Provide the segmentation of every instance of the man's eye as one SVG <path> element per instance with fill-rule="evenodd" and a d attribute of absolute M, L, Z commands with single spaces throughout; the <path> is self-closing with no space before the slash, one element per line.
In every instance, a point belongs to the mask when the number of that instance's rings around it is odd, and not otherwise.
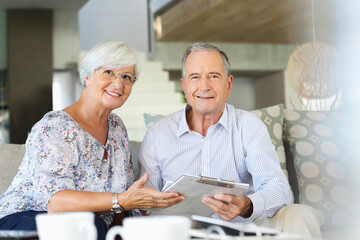
<path fill-rule="evenodd" d="M 210 78 L 215 79 L 220 77 L 217 75 L 210 75 Z"/>
<path fill-rule="evenodd" d="M 196 80 L 200 77 L 196 76 L 193 76 L 189 79 Z"/>

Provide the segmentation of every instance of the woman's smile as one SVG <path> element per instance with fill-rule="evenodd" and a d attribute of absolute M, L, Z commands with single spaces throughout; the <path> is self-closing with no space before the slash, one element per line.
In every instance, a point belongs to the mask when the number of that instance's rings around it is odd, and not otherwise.
<path fill-rule="evenodd" d="M 123 95 L 107 90 L 104 91 L 109 95 L 116 97 L 119 97 Z"/>

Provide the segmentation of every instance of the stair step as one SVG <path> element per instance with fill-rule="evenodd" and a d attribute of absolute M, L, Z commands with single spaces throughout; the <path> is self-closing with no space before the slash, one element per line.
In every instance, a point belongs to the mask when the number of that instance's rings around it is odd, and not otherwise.
<path fill-rule="evenodd" d="M 147 62 L 148 56 L 149 55 L 145 52 L 136 51 L 136 53 L 141 63 Z"/>
<path fill-rule="evenodd" d="M 159 92 L 160 93 L 149 92 L 145 92 L 147 93 L 139 94 L 134 94 L 130 95 L 130 96 L 124 105 L 152 105 L 161 104 L 165 102 L 168 104 L 176 104 L 181 103 L 183 102 L 183 98 L 182 94 L 174 92 L 172 93 L 165 92 L 167 93 Z"/>
<path fill-rule="evenodd" d="M 145 105 L 127 106 L 126 104 L 123 106 L 114 110 L 112 111 L 120 116 L 125 115 L 134 115 L 139 114 L 142 116 L 143 113 L 155 114 L 166 115 L 184 108 L 186 104 L 177 104 L 169 105 L 165 103 L 164 104 L 160 104 L 151 106 Z"/>
<path fill-rule="evenodd" d="M 132 119 L 125 119 L 121 118 L 123 121 L 127 129 L 141 128 L 145 128 L 145 124 L 144 119 L 140 118 Z"/>
<path fill-rule="evenodd" d="M 128 131 L 129 139 L 136 141 L 142 141 L 146 131 L 143 115 L 144 113 L 166 115 L 182 109 L 185 107 L 184 98 L 182 93 L 176 90 L 177 88 L 177 82 L 169 80 L 169 72 L 163 70 L 163 63 L 156 61 L 146 61 L 147 55 L 146 53 L 139 53 L 139 57 L 142 62 L 141 71 L 138 80 L 132 89 L 132 92 L 127 101 L 123 106 L 117 109 L 113 110 L 113 112 L 120 116 L 124 123 Z"/>
<path fill-rule="evenodd" d="M 154 92 L 174 92 L 176 88 L 176 83 L 173 81 L 169 81 L 165 82 L 157 81 L 149 82 L 151 81 L 144 81 L 140 82 L 136 82 L 133 87 L 131 95 L 133 95 L 137 93 Z"/>
<path fill-rule="evenodd" d="M 139 78 L 136 84 L 140 84 L 142 82 L 169 82 L 169 72 L 163 71 L 143 71 L 141 72 L 140 73 Z"/>
<path fill-rule="evenodd" d="M 158 61 L 147 61 L 143 63 L 141 67 L 141 72 L 150 71 L 163 71 L 163 63 Z"/>
<path fill-rule="evenodd" d="M 146 131 L 146 129 L 144 128 L 140 129 L 127 129 L 128 135 L 130 140 L 132 141 L 136 141 L 141 142 L 143 139 L 145 135 Z"/>

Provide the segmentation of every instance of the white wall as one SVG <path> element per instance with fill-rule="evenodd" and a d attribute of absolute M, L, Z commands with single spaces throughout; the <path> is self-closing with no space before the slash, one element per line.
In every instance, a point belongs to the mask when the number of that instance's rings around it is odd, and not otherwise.
<path fill-rule="evenodd" d="M 126 42 L 136 50 L 147 52 L 149 47 L 148 15 L 147 0 L 90 0 L 79 10 L 79 23 L 80 45 L 80 49 L 84 51 L 88 50 L 97 43 L 103 40 L 114 39 Z"/>
<path fill-rule="evenodd" d="M 353 186 L 359 186 L 360 179 L 359 175 L 360 167 L 360 123 L 360 83 L 359 79 L 360 73 L 359 63 L 360 51 L 360 30 L 358 24 L 360 21 L 360 2 L 357 0 L 349 0 L 347 1 L 337 1 L 334 3 L 341 16 L 343 16 L 340 21 L 341 25 L 339 36 L 341 59 L 340 64 L 341 70 L 340 75 L 343 79 L 344 83 L 343 87 L 344 103 L 343 107 L 348 115 L 346 120 L 349 128 L 348 136 L 347 149 L 352 157 L 352 168 L 349 172 L 351 177 Z M 360 194 L 359 189 L 355 187 L 353 194 L 352 201 L 347 205 L 348 209 L 351 214 L 347 217 L 350 228 L 348 235 L 343 237 L 345 239 L 359 239 L 360 235 L 360 207 L 359 202 Z"/>
<path fill-rule="evenodd" d="M 284 76 L 283 71 L 277 71 L 277 72 L 258 78 L 254 80 L 255 102 L 255 108 L 257 109 L 271 106 L 286 102 L 284 99 L 285 98 L 284 93 Z"/>
<path fill-rule="evenodd" d="M 53 64 L 54 68 L 52 89 L 53 93 L 52 97 L 53 103 L 53 110 L 60 110 L 74 103 L 78 99 L 80 92 L 80 81 L 77 73 L 80 54 L 80 49 L 78 25 L 78 11 L 62 10 L 56 10 L 53 14 Z"/>
<path fill-rule="evenodd" d="M 233 84 L 232 89 L 231 95 L 229 96 L 227 101 L 228 103 L 233 105 L 237 108 L 250 111 L 255 109 L 255 100 L 254 83 L 254 79 L 250 78 L 240 78 L 235 76 Z"/>
<path fill-rule="evenodd" d="M 78 22 L 78 12 L 74 11 L 56 10 L 53 14 L 53 64 L 55 70 L 66 69 L 73 69 L 77 67 L 79 57 L 80 47 L 79 41 Z"/>

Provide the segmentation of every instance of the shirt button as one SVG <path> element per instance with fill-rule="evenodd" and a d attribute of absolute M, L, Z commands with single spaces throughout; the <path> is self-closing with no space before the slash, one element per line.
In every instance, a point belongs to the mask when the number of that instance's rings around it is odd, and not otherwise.
<path fill-rule="evenodd" d="M 205 140 L 205 144 L 209 143 L 207 142 L 209 141 Z"/>

